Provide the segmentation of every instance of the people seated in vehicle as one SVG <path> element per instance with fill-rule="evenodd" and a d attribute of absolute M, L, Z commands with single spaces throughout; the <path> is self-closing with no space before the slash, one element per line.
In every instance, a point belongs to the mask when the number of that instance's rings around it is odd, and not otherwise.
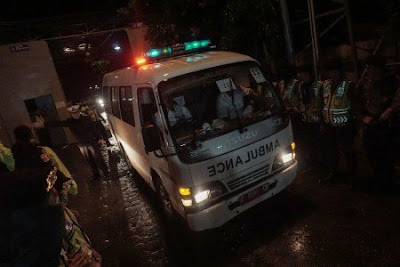
<path fill-rule="evenodd" d="M 232 120 L 240 118 L 242 114 L 244 107 L 243 94 L 242 90 L 238 89 L 232 89 L 232 90 L 221 92 L 217 98 L 216 102 L 217 112 L 217 118 L 219 119 L 228 120 Z"/>
<path fill-rule="evenodd" d="M 252 119 L 254 116 L 255 107 L 256 105 L 253 97 L 251 95 L 246 98 L 245 99 L 245 107 L 242 114 L 242 119 Z"/>
<path fill-rule="evenodd" d="M 179 96 L 179 97 L 172 98 L 172 97 L 167 98 L 166 104 L 167 110 L 167 115 L 170 126 L 173 127 L 179 124 L 179 123 L 191 121 L 192 117 L 190 111 L 186 108 L 183 96 Z M 161 117 L 157 114 L 156 113 L 155 118 L 156 125 L 160 127 L 161 125 Z"/>
<path fill-rule="evenodd" d="M 248 81 L 247 82 L 243 84 L 243 83 L 239 85 L 239 86 L 243 93 L 244 97 L 244 109 L 242 115 L 242 119 L 250 119 L 254 118 L 255 114 L 255 112 L 259 110 L 260 108 L 261 95 L 250 85 Z"/>
<path fill-rule="evenodd" d="M 242 119 L 251 119 L 255 117 L 257 112 L 266 112 L 270 114 L 274 104 L 274 99 L 270 88 L 267 83 L 259 84 L 254 81 L 250 76 L 249 78 L 245 79 L 240 79 L 237 83 L 243 93 L 244 97 L 244 108 L 242 116 Z"/>

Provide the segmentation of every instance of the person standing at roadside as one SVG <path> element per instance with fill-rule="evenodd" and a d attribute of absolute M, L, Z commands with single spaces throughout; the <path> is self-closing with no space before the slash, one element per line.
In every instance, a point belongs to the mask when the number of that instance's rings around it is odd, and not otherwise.
<path fill-rule="evenodd" d="M 106 122 L 104 118 L 99 114 L 95 107 L 93 103 L 89 102 L 86 103 L 80 106 L 81 115 L 85 115 L 90 117 L 94 124 L 97 128 L 102 137 L 103 140 L 105 140 L 106 146 L 111 146 L 110 142 L 109 142 L 108 138 L 110 135 L 103 124 L 103 122 L 105 123 Z"/>
<path fill-rule="evenodd" d="M 391 119 L 396 111 L 398 112 L 400 99 L 395 95 L 399 95 L 399 89 L 395 86 L 395 82 L 393 78 L 385 74 L 385 62 L 384 58 L 375 56 L 369 58 L 367 62 L 367 75 L 360 83 L 361 106 L 360 107 L 360 118 L 365 128 L 365 146 L 369 162 L 374 170 L 376 181 L 383 187 L 389 186 L 393 183 L 394 161 L 394 131 L 391 123 Z"/>
<path fill-rule="evenodd" d="M 81 116 L 80 111 L 80 105 L 74 105 L 68 108 L 71 118 L 61 121 L 49 121 L 45 123 L 46 126 L 51 127 L 68 127 L 77 139 L 79 148 L 81 153 L 91 168 L 93 175 L 93 180 L 97 180 L 100 176 L 101 171 L 105 177 L 109 177 L 110 173 L 101 153 L 100 145 L 103 141 L 102 137 L 97 128 L 93 123 L 93 121 L 87 116 Z M 34 127 L 39 127 L 40 125 L 33 124 Z"/>
<path fill-rule="evenodd" d="M 352 82 L 344 79 L 343 70 L 339 69 L 330 73 L 327 80 L 324 81 L 322 87 L 322 95 L 323 103 L 322 114 L 324 119 L 321 125 L 321 138 L 322 142 L 321 150 L 323 157 L 323 163 L 328 171 L 326 175 L 319 180 L 320 184 L 332 181 L 337 181 L 344 178 L 343 182 L 348 183 L 353 189 L 358 181 L 357 172 L 357 163 L 358 165 L 357 155 L 354 150 L 355 123 L 354 118 L 354 108 L 355 100 L 354 87 Z M 340 166 L 341 158 L 345 164 L 345 169 Z"/>

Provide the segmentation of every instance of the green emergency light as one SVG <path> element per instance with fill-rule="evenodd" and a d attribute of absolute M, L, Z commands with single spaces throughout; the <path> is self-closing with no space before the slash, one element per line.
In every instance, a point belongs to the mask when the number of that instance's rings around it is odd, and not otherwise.
<path fill-rule="evenodd" d="M 202 49 L 209 47 L 211 43 L 210 40 L 197 40 L 199 41 L 194 41 L 182 43 L 180 43 L 162 48 L 154 48 L 146 52 L 145 53 L 144 55 L 149 58 L 155 59 L 160 58 L 164 58 L 169 56 L 180 55 L 193 52 L 197 50 Z"/>

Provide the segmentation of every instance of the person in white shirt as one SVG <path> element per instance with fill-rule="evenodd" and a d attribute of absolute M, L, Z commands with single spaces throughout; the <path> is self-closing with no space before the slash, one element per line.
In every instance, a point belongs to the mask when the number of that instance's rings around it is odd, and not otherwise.
<path fill-rule="evenodd" d="M 172 98 L 168 98 L 167 103 L 167 116 L 171 127 L 175 126 L 177 123 L 183 120 L 191 120 L 192 116 L 189 110 L 183 105 L 181 105 L 175 102 Z M 155 122 L 158 127 L 162 126 L 161 125 L 161 117 L 157 113 L 155 117 Z"/>
<path fill-rule="evenodd" d="M 241 90 L 236 89 L 234 90 L 225 92 L 221 92 L 216 101 L 217 113 L 218 120 L 219 119 L 231 119 L 229 120 L 235 119 L 242 116 L 242 114 L 244 107 L 243 94 Z M 232 98 L 233 98 L 233 102 L 232 103 Z M 232 96 L 233 93 L 233 97 Z"/>

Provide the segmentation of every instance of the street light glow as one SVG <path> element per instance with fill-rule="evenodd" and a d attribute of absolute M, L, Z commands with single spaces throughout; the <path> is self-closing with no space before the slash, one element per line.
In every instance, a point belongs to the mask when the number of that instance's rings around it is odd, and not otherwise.
<path fill-rule="evenodd" d="M 114 48 L 114 50 L 118 51 L 122 48 L 118 45 L 115 45 Z"/>

